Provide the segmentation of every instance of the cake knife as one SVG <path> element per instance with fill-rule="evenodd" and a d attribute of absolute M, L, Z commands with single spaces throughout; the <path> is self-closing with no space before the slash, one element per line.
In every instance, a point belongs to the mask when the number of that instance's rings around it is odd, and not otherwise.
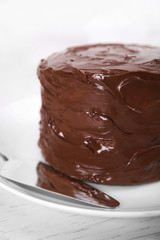
<path fill-rule="evenodd" d="M 33 186 L 23 183 L 13 180 L 4 176 L 0 173 L 0 186 L 16 194 L 20 195 L 25 198 L 28 196 L 28 198 L 32 198 L 32 200 L 37 199 L 41 201 L 42 202 L 47 202 L 64 206 L 83 208 L 96 209 L 101 209 L 106 210 L 114 207 L 112 207 L 91 202 L 79 199 L 62 194 L 55 192 L 49 191 L 36 186 Z M 0 153 L 0 158 L 3 162 L 3 163 L 9 160 L 4 154 Z"/>

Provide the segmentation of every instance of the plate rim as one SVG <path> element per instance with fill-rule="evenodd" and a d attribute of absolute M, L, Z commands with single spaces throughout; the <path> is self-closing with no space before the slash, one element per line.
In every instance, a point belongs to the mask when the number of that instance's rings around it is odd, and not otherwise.
<path fill-rule="evenodd" d="M 46 207 L 49 207 L 53 209 L 67 212 L 80 214 L 81 215 L 87 215 L 99 217 L 127 218 L 136 218 L 153 217 L 160 216 L 160 209 L 151 210 L 145 211 L 119 211 L 108 209 L 104 211 L 105 210 L 89 209 L 84 209 L 76 207 L 68 206 L 50 202 L 31 196 L 28 195 L 12 188 L 8 186 L 1 182 L 0 183 L 0 187 L 5 190 L 24 199 L 28 200 L 32 202 L 37 203 Z"/>

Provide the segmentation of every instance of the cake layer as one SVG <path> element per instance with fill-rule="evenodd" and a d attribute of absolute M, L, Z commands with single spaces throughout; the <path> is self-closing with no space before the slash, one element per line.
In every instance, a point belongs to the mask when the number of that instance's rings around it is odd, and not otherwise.
<path fill-rule="evenodd" d="M 40 138 L 39 143 L 46 161 L 50 163 L 55 169 L 71 177 L 92 182 L 105 184 L 128 185 L 137 184 L 155 181 L 160 179 L 160 58 L 160 48 L 146 46 L 109 44 L 101 44 L 70 48 L 65 51 L 51 55 L 48 59 L 42 60 L 38 68 L 38 74 L 41 84 L 42 101 L 41 116 Z"/>

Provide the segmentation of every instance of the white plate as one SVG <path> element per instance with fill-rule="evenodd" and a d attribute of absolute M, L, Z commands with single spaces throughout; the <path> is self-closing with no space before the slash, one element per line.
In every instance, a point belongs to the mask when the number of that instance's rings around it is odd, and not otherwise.
<path fill-rule="evenodd" d="M 1 173 L 5 176 L 17 181 L 23 182 L 35 186 L 37 178 L 36 171 L 36 166 L 39 161 L 44 159 L 43 158 L 37 145 L 39 134 L 39 120 L 40 98 L 35 97 L 19 101 L 5 107 L 0 110 L 0 151 L 10 157 L 17 160 L 9 162 L 1 169 Z M 12 189 L 1 183 L 2 187 L 20 196 L 46 206 L 71 212 L 89 215 L 108 217 L 141 217 L 156 216 L 160 215 L 160 180 L 159 182 L 137 186 L 128 187 L 108 186 L 92 184 L 94 186 L 110 195 L 119 201 L 121 205 L 115 209 L 100 210 L 94 209 L 89 209 L 64 205 L 52 203 L 35 198 L 19 192 Z"/>

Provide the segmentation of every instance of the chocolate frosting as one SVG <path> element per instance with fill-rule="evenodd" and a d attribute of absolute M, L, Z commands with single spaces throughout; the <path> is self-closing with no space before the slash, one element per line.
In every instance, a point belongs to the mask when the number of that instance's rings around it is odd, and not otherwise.
<path fill-rule="evenodd" d="M 45 60 L 42 60 L 38 68 L 38 76 L 41 83 L 42 102 L 40 136 L 39 144 L 46 161 L 50 163 L 54 168 L 67 175 L 74 178 L 102 184 L 131 185 L 155 181 L 160 179 L 160 48 L 147 46 L 114 44 L 99 44 L 69 48 L 63 52 L 55 53 Z"/>
<path fill-rule="evenodd" d="M 52 191 L 69 196 L 77 198 L 81 200 L 84 200 L 88 202 L 102 205 L 111 207 L 115 207 L 119 206 L 119 202 L 108 195 L 98 190 L 79 180 L 74 179 L 57 171 L 52 167 L 47 164 L 40 162 L 37 167 L 38 179 L 37 185 L 48 190 Z"/>

